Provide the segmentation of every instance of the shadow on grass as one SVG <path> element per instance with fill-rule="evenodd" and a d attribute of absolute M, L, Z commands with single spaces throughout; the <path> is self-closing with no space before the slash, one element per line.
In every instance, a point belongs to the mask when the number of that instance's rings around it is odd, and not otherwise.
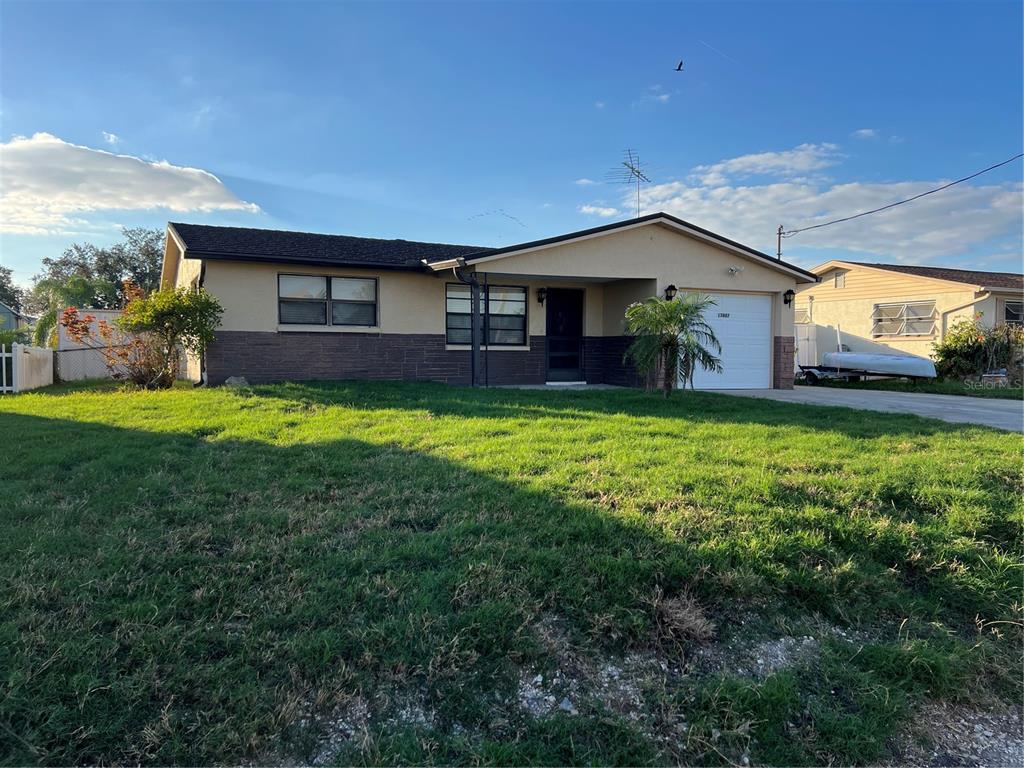
<path fill-rule="evenodd" d="M 841 516 L 816 522 L 822 537 L 762 520 L 730 546 L 706 547 L 700 526 L 670 534 L 661 526 L 591 503 L 574 503 L 430 454 L 352 439 L 285 445 L 221 438 L 219 427 L 164 433 L 4 413 L 0 430 L 12 446 L 4 474 L 0 568 L 4 595 L 0 617 L 0 746 L 4 763 L 78 764 L 104 762 L 189 763 L 228 762 L 302 749 L 295 723 L 389 690 L 416 692 L 443 728 L 457 727 L 507 745 L 504 762 L 605 763 L 609 747 L 592 719 L 566 721 L 563 740 L 544 741 L 550 726 L 524 719 L 514 698 L 520 668 L 545 659 L 532 626 L 544 615 L 564 617 L 576 642 L 614 649 L 648 643 L 653 618 L 647 599 L 658 587 L 670 595 L 689 590 L 720 615 L 764 589 L 803 612 L 923 611 L 962 617 L 1002 604 L 1006 587 L 913 572 L 910 581 L 893 573 L 912 547 L 906 534 L 847 525 Z M 438 386 L 428 390 L 431 411 L 471 417 L 528 416 L 538 408 L 570 419 L 593 412 L 656 416 L 696 410 L 713 419 L 719 406 L 736 418 L 730 400 L 701 394 L 682 406 L 631 393 L 610 403 L 601 393 L 481 393 Z M 337 385 L 260 388 L 260 394 L 371 408 L 417 407 L 418 388 L 387 387 L 382 395 Z M 822 504 L 820 499 L 788 487 L 777 501 L 795 508 Z M 635 749 L 615 757 L 625 763 L 653 760 L 654 748 L 639 738 Z M 752 556 L 742 537 L 774 536 L 770 554 Z M 774 417 L 759 403 L 750 420 L 770 424 Z M 933 430 L 929 422 L 911 421 L 908 429 Z"/>
<path fill-rule="evenodd" d="M 758 424 L 770 427 L 791 427 L 816 431 L 838 432 L 856 438 L 876 438 L 896 435 L 908 437 L 964 433 L 987 428 L 968 424 L 956 424 L 905 414 L 789 403 L 724 395 L 706 391 L 675 392 L 668 400 L 658 394 L 625 388 L 613 390 L 520 390 L 509 388 L 473 388 L 427 383 L 338 381 L 334 382 L 293 382 L 271 385 L 257 385 L 251 390 L 261 396 L 298 402 L 363 408 L 424 410 L 432 414 L 495 419 L 537 417 L 577 419 L 593 415 L 619 415 L 728 424 Z M 244 397 L 250 390 L 239 390 Z"/>

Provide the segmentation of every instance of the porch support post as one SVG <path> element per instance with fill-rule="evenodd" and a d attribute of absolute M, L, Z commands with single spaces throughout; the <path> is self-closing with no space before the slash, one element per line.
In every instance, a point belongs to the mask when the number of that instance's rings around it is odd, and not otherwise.
<path fill-rule="evenodd" d="M 481 364 L 480 366 L 482 327 L 480 309 L 480 287 L 475 275 L 472 275 L 470 284 L 471 300 L 471 386 L 476 387 L 481 386 Z"/>
<path fill-rule="evenodd" d="M 481 386 L 481 366 L 480 362 L 482 341 L 482 326 L 480 312 L 480 287 L 475 273 L 465 271 L 465 261 L 459 258 L 459 264 L 453 269 L 453 273 L 459 282 L 470 286 L 471 314 L 471 363 L 470 367 L 471 381 L 471 386 L 476 387 Z"/>

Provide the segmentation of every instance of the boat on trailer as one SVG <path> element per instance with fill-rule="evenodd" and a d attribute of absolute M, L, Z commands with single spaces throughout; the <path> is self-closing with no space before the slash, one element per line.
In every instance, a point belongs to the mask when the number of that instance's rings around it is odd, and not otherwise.
<path fill-rule="evenodd" d="M 913 380 L 937 378 L 934 363 L 929 359 L 913 355 L 897 355 L 862 353 L 846 351 L 824 353 L 821 366 L 799 366 L 808 384 L 814 384 L 823 379 L 849 379 L 856 380 L 865 376 L 878 377 L 898 377 Z"/>

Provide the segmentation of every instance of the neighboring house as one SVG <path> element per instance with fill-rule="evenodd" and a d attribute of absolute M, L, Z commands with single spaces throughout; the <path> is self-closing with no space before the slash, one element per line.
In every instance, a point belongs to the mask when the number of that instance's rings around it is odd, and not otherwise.
<path fill-rule="evenodd" d="M 33 318 L 23 314 L 0 301 L 0 330 L 13 330 L 27 327 L 32 322 Z"/>
<path fill-rule="evenodd" d="M 867 263 L 832 260 L 812 269 L 821 282 L 801 287 L 796 299 L 796 319 L 799 338 L 816 336 L 818 353 L 837 347 L 837 328 L 843 344 L 857 352 L 909 353 L 925 357 L 933 356 L 933 344 L 941 339 L 955 323 L 978 316 L 985 327 L 1003 324 L 1021 324 L 1024 298 L 1024 278 L 1021 274 L 906 265 Z M 809 364 L 820 361 L 805 361 L 802 354 L 800 363 Z"/>
<path fill-rule="evenodd" d="M 314 379 L 399 379 L 471 384 L 476 359 L 476 383 L 488 385 L 578 381 L 636 385 L 636 374 L 622 360 L 630 339 L 624 334 L 624 312 L 631 303 L 665 293 L 667 288 L 714 294 L 719 302 L 707 317 L 722 342 L 723 373 L 697 373 L 698 388 L 791 388 L 793 377 L 793 295 L 799 284 L 815 282 L 814 274 L 663 213 L 654 215 L 513 246 L 493 248 L 175 223 L 169 224 L 162 278 L 162 286 L 202 286 L 221 301 L 225 312 L 204 360 L 189 360 L 189 377 L 217 384 L 234 375 L 253 382 Z M 479 294 L 484 344 L 473 355 L 470 306 L 474 290 Z"/>

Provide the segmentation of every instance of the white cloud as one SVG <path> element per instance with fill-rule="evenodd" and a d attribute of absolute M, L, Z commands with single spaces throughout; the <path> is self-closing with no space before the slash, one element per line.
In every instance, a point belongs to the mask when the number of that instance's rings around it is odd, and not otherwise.
<path fill-rule="evenodd" d="M 876 128 L 862 128 L 852 132 L 851 136 L 860 139 L 870 139 L 877 138 L 879 134 Z"/>
<path fill-rule="evenodd" d="M 581 178 L 574 181 L 573 184 L 580 186 L 591 186 L 599 183 L 589 178 Z"/>
<path fill-rule="evenodd" d="M 81 214 L 103 210 L 148 210 L 162 208 L 177 212 L 227 210 L 258 212 L 259 206 L 238 199 L 216 176 L 204 170 L 173 165 L 165 161 L 155 162 L 72 144 L 46 133 L 38 133 L 29 138 L 19 136 L 0 144 L 0 172 L 4 180 L 0 201 L 0 231 L 25 234 L 45 234 L 64 231 L 83 224 Z"/>
<path fill-rule="evenodd" d="M 604 109 L 606 105 L 604 101 L 599 100 L 594 102 L 594 104 L 595 108 L 600 109 Z"/>
<path fill-rule="evenodd" d="M 116 134 L 105 131 L 101 131 L 104 141 L 113 146 L 115 146 L 121 142 L 121 138 Z"/>
<path fill-rule="evenodd" d="M 788 179 L 833 165 L 841 160 L 837 145 L 828 143 L 815 144 L 805 143 L 790 150 L 749 154 L 721 161 L 714 164 L 697 166 L 692 170 L 702 185 L 717 186 L 728 184 L 729 177 L 746 177 L 758 175 L 772 175 Z"/>
<path fill-rule="evenodd" d="M 607 218 L 616 216 L 619 212 L 617 208 L 591 205 L 589 203 L 578 207 L 579 212 L 589 215 L 595 215 L 600 217 Z"/>
<path fill-rule="evenodd" d="M 669 102 L 672 94 L 666 91 L 662 85 L 658 84 L 649 86 L 638 101 L 634 102 L 634 106 L 650 102 L 664 104 Z"/>
<path fill-rule="evenodd" d="M 775 232 L 780 223 L 791 230 L 876 208 L 940 186 L 943 180 L 836 184 L 827 180 L 791 177 L 797 170 L 810 170 L 832 164 L 839 155 L 833 145 L 804 145 L 789 151 L 748 155 L 695 169 L 698 174 L 687 181 L 653 185 L 641 190 L 642 213 L 664 211 L 759 249 L 774 253 Z M 961 185 L 897 208 L 852 221 L 802 233 L 784 241 L 784 249 L 830 248 L 870 254 L 891 261 L 917 262 L 969 253 L 973 247 L 1001 237 L 1016 237 L 1018 254 L 1024 202 L 1024 186 L 1017 182 L 977 186 Z M 760 185 L 734 184 L 727 177 L 732 174 L 743 175 L 755 172 L 775 177 Z M 809 262 L 826 260 L 812 255 Z"/>

